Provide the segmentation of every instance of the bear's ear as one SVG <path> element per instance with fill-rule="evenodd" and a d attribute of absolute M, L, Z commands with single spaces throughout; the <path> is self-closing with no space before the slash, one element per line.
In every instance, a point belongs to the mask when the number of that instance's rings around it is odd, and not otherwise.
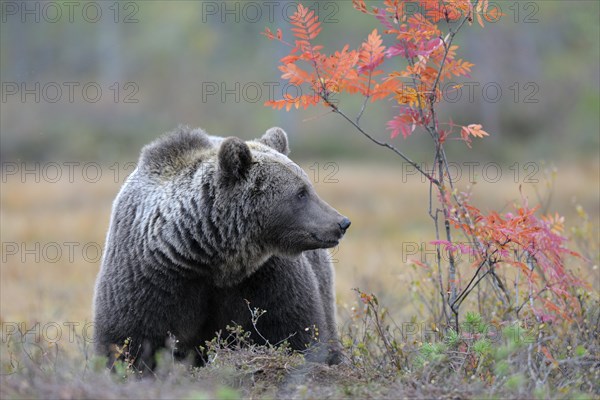
<path fill-rule="evenodd" d="M 224 140 L 221 145 L 218 154 L 218 163 L 220 172 L 225 180 L 237 180 L 243 178 L 246 174 L 252 163 L 252 154 L 247 144 L 242 140 L 236 137 L 231 137 Z"/>
<path fill-rule="evenodd" d="M 273 127 L 266 131 L 266 132 L 258 141 L 272 148 L 285 155 L 288 155 L 290 151 L 289 149 L 288 140 L 286 132 L 282 129 L 278 127 Z"/>

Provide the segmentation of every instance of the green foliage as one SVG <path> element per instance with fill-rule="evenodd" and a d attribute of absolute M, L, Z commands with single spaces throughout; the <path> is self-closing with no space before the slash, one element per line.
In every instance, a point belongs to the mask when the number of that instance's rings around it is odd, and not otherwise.
<path fill-rule="evenodd" d="M 509 363 L 505 360 L 499 360 L 499 361 L 495 363 L 494 369 L 495 373 L 498 378 L 506 377 L 509 373 L 511 368 Z"/>
<path fill-rule="evenodd" d="M 582 357 L 586 355 L 588 353 L 583 345 L 578 345 L 575 349 L 574 354 L 575 352 L 575 356 L 580 357 Z"/>
<path fill-rule="evenodd" d="M 490 354 L 492 350 L 492 344 L 489 339 L 483 338 L 478 340 L 474 343 L 472 348 L 475 353 L 481 357 L 486 356 Z"/>
<path fill-rule="evenodd" d="M 416 364 L 422 366 L 429 362 L 434 363 L 438 363 L 445 359 L 445 355 L 446 347 L 443 343 L 424 343 L 420 349 L 420 355 L 421 356 L 417 357 Z"/>
<path fill-rule="evenodd" d="M 452 348 L 456 348 L 461 342 L 461 337 L 458 332 L 457 333 L 454 329 L 450 328 L 446 336 L 446 341 L 449 347 Z"/>
<path fill-rule="evenodd" d="M 229 387 L 224 386 L 220 387 L 216 390 L 215 395 L 217 400 L 235 400 L 240 399 L 242 398 L 240 394 L 237 390 L 231 388 Z"/>
<path fill-rule="evenodd" d="M 483 321 L 482 316 L 475 312 L 468 311 L 465 316 L 465 320 L 463 323 L 463 329 L 470 333 L 485 333 L 487 330 L 487 325 Z"/>
<path fill-rule="evenodd" d="M 518 389 L 523 386 L 526 381 L 526 380 L 523 374 L 519 373 L 510 376 L 506 381 L 504 385 L 509 389 L 514 391 Z"/>

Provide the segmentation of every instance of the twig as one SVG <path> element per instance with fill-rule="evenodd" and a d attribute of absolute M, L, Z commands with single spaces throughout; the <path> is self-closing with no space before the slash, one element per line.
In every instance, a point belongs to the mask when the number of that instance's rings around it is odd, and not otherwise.
<path fill-rule="evenodd" d="M 269 340 L 264 337 L 260 332 L 257 327 L 257 323 L 259 318 L 266 312 L 265 310 L 261 310 L 257 308 L 254 308 L 254 311 L 250 306 L 250 302 L 246 299 L 244 299 L 246 303 L 251 316 L 251 322 L 255 331 L 259 335 L 261 339 L 265 341 L 266 346 L 271 346 Z"/>
<path fill-rule="evenodd" d="M 435 98 L 435 91 L 439 82 L 441 77 L 441 73 L 451 46 L 453 40 L 455 36 L 465 23 L 469 19 L 471 18 L 471 11 L 467 16 L 465 16 L 454 31 L 450 27 L 448 35 L 448 41 L 441 38 L 443 44 L 445 48 L 445 52 L 442 60 L 440 64 L 440 68 L 433 86 L 432 87 L 432 94 Z M 473 9 L 475 9 L 479 0 L 476 0 L 473 4 Z"/>
<path fill-rule="evenodd" d="M 379 146 L 387 148 L 391 150 L 406 161 L 424 176 L 432 182 L 437 185 L 439 181 L 433 177 L 428 173 L 421 168 L 418 164 L 409 158 L 403 153 L 395 147 L 385 142 L 380 141 L 375 138 L 362 129 L 357 123 L 350 118 L 336 106 L 330 103 L 329 104 L 333 112 L 338 113 L 354 126 L 356 129 L 370 140 Z"/>
<path fill-rule="evenodd" d="M 473 276 L 467 285 L 454 301 L 450 305 L 453 310 L 455 305 L 459 306 L 466 297 L 470 292 L 472 290 L 471 286 L 473 283 L 474 288 L 477 284 L 489 271 L 489 270 L 485 272 L 483 276 L 478 280 L 476 282 L 475 280 L 479 274 L 484 265 L 486 265 L 490 257 L 491 257 L 499 250 L 495 250 L 488 256 L 483 260 L 482 260 Z"/>
<path fill-rule="evenodd" d="M 370 91 L 371 85 L 372 74 L 372 70 L 370 70 L 369 73 L 367 89 L 367 93 L 365 96 L 365 98 L 360 111 L 357 117 L 356 118 L 356 124 L 359 124 L 360 119 L 362 116 L 366 108 L 367 103 L 371 95 Z"/>
<path fill-rule="evenodd" d="M 386 335 L 381 326 L 381 322 L 378 315 L 378 310 L 370 304 L 371 307 L 375 316 L 375 324 L 378 332 L 381 338 L 392 361 L 396 367 L 399 372 L 401 370 L 401 366 L 397 358 L 394 350 L 388 340 Z"/>
<path fill-rule="evenodd" d="M 447 304 L 446 297 L 444 293 L 443 280 L 443 276 L 441 268 L 441 253 L 439 244 L 436 248 L 436 262 L 438 270 L 438 278 L 440 289 L 440 295 L 442 302 L 443 313 L 446 319 L 446 322 L 449 323 L 449 317 L 447 311 Z M 440 211 L 437 207 L 434 215 L 432 208 L 433 208 L 433 183 L 434 182 L 430 181 L 429 190 L 429 207 L 428 212 L 430 216 L 433 221 L 435 229 L 436 241 L 440 240 L 438 220 L 438 215 Z M 435 172 L 435 167 L 437 160 L 438 153 L 436 150 L 434 157 L 431 175 L 433 176 Z"/>

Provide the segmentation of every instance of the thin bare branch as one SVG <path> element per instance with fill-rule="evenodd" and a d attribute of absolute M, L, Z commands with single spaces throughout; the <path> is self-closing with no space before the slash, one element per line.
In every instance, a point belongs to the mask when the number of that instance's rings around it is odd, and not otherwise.
<path fill-rule="evenodd" d="M 370 91 L 371 87 L 372 77 L 372 70 L 370 70 L 369 73 L 367 89 L 367 93 L 364 100 L 360 111 L 357 117 L 356 118 L 356 123 L 359 124 L 361 118 L 366 108 L 366 106 L 371 95 Z"/>
<path fill-rule="evenodd" d="M 395 147 L 385 142 L 380 141 L 375 138 L 362 129 L 355 121 L 350 118 L 336 106 L 330 103 L 329 104 L 333 112 L 337 113 L 343 117 L 349 122 L 361 133 L 370 140 L 376 144 L 383 147 L 387 148 L 391 150 L 406 161 L 424 176 L 432 182 L 437 185 L 438 181 L 432 176 L 421 168 L 418 164 L 409 158 L 403 153 Z"/>
<path fill-rule="evenodd" d="M 445 48 L 444 55 L 440 64 L 439 73 L 438 73 L 431 90 L 433 96 L 434 96 L 438 85 L 441 78 L 441 73 L 451 46 L 453 40 L 455 36 L 460 30 L 462 28 L 466 21 L 473 17 L 472 16 L 470 11 L 462 20 L 454 31 L 450 27 L 446 41 L 444 38 L 440 37 Z M 473 3 L 472 8 L 475 9 L 479 0 L 477 0 Z"/>

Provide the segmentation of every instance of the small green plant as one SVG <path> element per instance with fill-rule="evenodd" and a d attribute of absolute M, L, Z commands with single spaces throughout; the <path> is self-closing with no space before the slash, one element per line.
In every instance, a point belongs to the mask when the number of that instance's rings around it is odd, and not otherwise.
<path fill-rule="evenodd" d="M 472 348 L 475 353 L 480 357 L 484 357 L 490 354 L 492 349 L 492 345 L 490 341 L 486 338 L 482 338 L 475 341 Z"/>
<path fill-rule="evenodd" d="M 487 330 L 487 325 L 483 321 L 481 315 L 475 312 L 468 311 L 465 316 L 465 319 L 462 325 L 464 330 L 469 333 L 474 334 L 484 334 Z"/>
<path fill-rule="evenodd" d="M 442 343 L 424 343 L 420 349 L 420 356 L 418 359 L 422 364 L 426 362 L 438 362 L 442 361 L 445 357 L 446 346 Z"/>
<path fill-rule="evenodd" d="M 451 348 L 457 348 L 461 342 L 461 338 L 460 334 L 453 329 L 451 327 L 448 332 L 445 339 L 447 344 Z"/>

